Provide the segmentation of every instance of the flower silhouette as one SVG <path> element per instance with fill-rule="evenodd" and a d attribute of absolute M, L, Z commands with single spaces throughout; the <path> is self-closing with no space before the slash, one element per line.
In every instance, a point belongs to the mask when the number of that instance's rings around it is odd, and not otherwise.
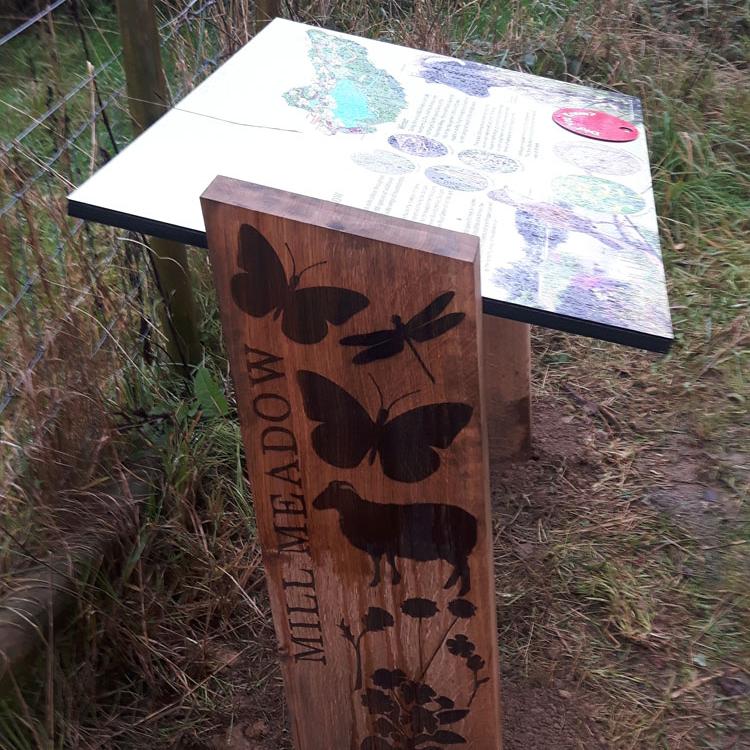
<path fill-rule="evenodd" d="M 422 622 L 435 617 L 441 611 L 434 600 L 412 596 L 401 603 L 400 610 L 406 617 L 417 620 L 419 659 L 419 672 L 417 676 L 399 668 L 378 668 L 371 673 L 369 684 L 363 684 L 362 665 L 362 640 L 369 633 L 381 632 L 395 626 L 395 618 L 391 613 L 381 607 L 369 607 L 361 618 L 362 630 L 357 636 L 343 619 L 339 626 L 343 638 L 352 645 L 356 658 L 356 678 L 354 690 L 361 691 L 360 700 L 370 717 L 371 734 L 360 743 L 359 750 L 439 750 L 456 745 L 466 745 L 467 739 L 450 727 L 464 720 L 469 714 L 479 688 L 491 678 L 479 676 L 486 665 L 485 659 L 476 653 L 476 646 L 465 633 L 449 637 L 451 632 L 460 620 L 470 620 L 477 613 L 477 607 L 467 599 L 457 598 L 450 601 L 446 608 L 453 620 L 442 627 L 440 639 L 425 665 L 422 650 Z M 436 656 L 444 647 L 453 656 L 463 661 L 471 674 L 473 683 L 468 702 L 458 706 L 453 698 L 440 694 L 424 679 Z"/>
<path fill-rule="evenodd" d="M 408 680 L 399 685 L 399 693 L 406 704 L 415 703 L 422 705 L 429 702 L 436 694 L 434 690 L 428 685 L 410 680 Z"/>
<path fill-rule="evenodd" d="M 461 634 L 447 640 L 446 647 L 451 654 L 464 659 L 467 667 L 471 671 L 473 680 L 473 687 L 471 695 L 468 702 L 468 706 L 470 707 L 480 687 L 484 684 L 489 681 L 489 677 L 479 678 L 479 673 L 486 665 L 485 660 L 479 655 L 475 653 L 475 644 L 470 641 L 465 635 Z"/>
<path fill-rule="evenodd" d="M 475 645 L 464 635 L 458 635 L 453 638 L 449 639 L 446 644 L 448 649 L 451 654 L 465 658 L 471 657 L 475 650 Z"/>
<path fill-rule="evenodd" d="M 350 625 L 342 620 L 338 626 L 341 632 L 343 638 L 351 644 L 355 652 L 356 666 L 355 690 L 362 690 L 362 668 L 361 645 L 362 638 L 368 633 L 380 632 L 394 625 L 394 618 L 387 610 L 376 607 L 370 607 L 362 618 L 363 629 L 361 633 L 355 637 L 351 629 Z"/>
<path fill-rule="evenodd" d="M 432 617 L 438 612 L 438 608 L 435 602 L 428 599 L 415 597 L 405 600 L 401 606 L 401 611 L 408 616 L 417 619 L 427 619 Z"/>
<path fill-rule="evenodd" d="M 448 609 L 454 616 L 460 619 L 470 619 L 476 612 L 476 606 L 471 602 L 465 599 L 456 599 L 449 602 Z"/>
<path fill-rule="evenodd" d="M 424 658 L 422 644 L 422 621 L 434 617 L 439 612 L 437 605 L 434 601 L 424 598 L 414 597 L 404 601 L 401 606 L 401 610 L 405 615 L 418 620 L 418 649 L 420 669 L 420 679 L 424 674 L 424 667 L 423 669 Z"/>
<path fill-rule="evenodd" d="M 374 714 L 389 714 L 397 708 L 396 702 L 387 694 L 379 690 L 367 688 L 361 699 L 364 706 L 368 708 L 369 713 Z"/>
<path fill-rule="evenodd" d="M 367 687 L 361 699 L 369 714 L 375 718 L 372 727 L 373 734 L 363 740 L 359 750 L 440 750 L 444 747 L 467 743 L 461 734 L 446 728 L 463 720 L 470 713 L 468 708 L 455 708 L 455 703 L 450 697 L 439 695 L 428 683 L 407 679 L 401 670 L 378 669 L 371 676 L 372 683 L 385 690 Z"/>
<path fill-rule="evenodd" d="M 396 669 L 392 670 L 382 669 L 377 669 L 372 676 L 372 681 L 376 686 L 387 689 L 393 689 L 397 687 L 406 680 L 406 676 L 403 671 Z"/>
<path fill-rule="evenodd" d="M 389 612 L 381 608 L 375 607 L 370 607 L 362 620 L 365 630 L 369 632 L 378 632 L 394 625 L 394 618 Z"/>

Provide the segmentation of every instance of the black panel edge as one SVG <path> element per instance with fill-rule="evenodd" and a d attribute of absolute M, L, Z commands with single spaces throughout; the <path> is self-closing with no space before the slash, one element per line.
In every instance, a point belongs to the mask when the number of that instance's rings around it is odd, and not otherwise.
<path fill-rule="evenodd" d="M 512 303 L 483 298 L 483 312 L 495 316 L 545 327 L 662 354 L 668 353 L 674 339 L 584 320 L 554 312 L 530 308 Z M 96 222 L 126 230 L 175 241 L 207 250 L 207 241 L 205 232 L 187 229 L 179 226 L 115 211 L 68 199 L 68 214 L 73 217 Z"/>
<path fill-rule="evenodd" d="M 668 353 L 674 339 L 584 320 L 559 313 L 537 309 L 533 309 L 512 303 L 483 298 L 483 312 L 495 316 L 545 327 L 636 348 L 663 354 Z"/>
<path fill-rule="evenodd" d="M 123 212 L 115 211 L 68 199 L 68 214 L 72 217 L 95 222 L 105 225 L 164 239 L 171 240 L 204 249 L 208 248 L 205 232 L 189 229 L 168 223 L 137 216 Z"/>

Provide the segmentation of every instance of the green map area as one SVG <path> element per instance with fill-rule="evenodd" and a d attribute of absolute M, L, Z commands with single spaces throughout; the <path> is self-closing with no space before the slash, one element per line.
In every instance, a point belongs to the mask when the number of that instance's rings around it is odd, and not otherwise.
<path fill-rule="evenodd" d="M 404 89 L 395 78 L 385 71 L 376 67 L 369 61 L 365 47 L 353 41 L 318 30 L 307 31 L 310 42 L 309 57 L 315 70 L 316 80 L 312 84 L 285 92 L 284 98 L 288 104 L 308 111 L 314 124 L 332 134 L 341 133 L 373 133 L 378 125 L 394 121 L 407 104 Z"/>

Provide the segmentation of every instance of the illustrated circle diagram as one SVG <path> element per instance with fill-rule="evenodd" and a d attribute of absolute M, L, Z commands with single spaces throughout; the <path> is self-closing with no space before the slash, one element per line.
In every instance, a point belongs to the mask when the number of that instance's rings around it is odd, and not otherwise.
<path fill-rule="evenodd" d="M 412 156 L 421 157 L 438 157 L 445 156 L 448 152 L 448 148 L 442 143 L 434 139 L 425 136 L 412 134 L 401 133 L 392 135 L 388 139 L 389 145 L 396 149 Z"/>
<path fill-rule="evenodd" d="M 518 171 L 521 166 L 519 162 L 507 156 L 493 152 L 477 149 L 467 149 L 458 154 L 459 160 L 470 167 L 486 171 L 505 173 L 510 173 Z"/>
<path fill-rule="evenodd" d="M 465 191 L 478 191 L 486 189 L 488 183 L 486 178 L 480 174 L 469 170 L 450 166 L 433 166 L 424 171 L 426 176 L 433 183 L 452 190 Z"/>
<path fill-rule="evenodd" d="M 609 214 L 635 214 L 645 209 L 645 201 L 640 195 L 630 188 L 619 183 L 599 177 L 574 175 L 553 178 L 552 187 L 557 200 L 595 212 Z"/>
<path fill-rule="evenodd" d="M 553 121 L 563 128 L 578 135 L 598 140 L 617 142 L 627 142 L 635 140 L 638 136 L 638 129 L 634 124 L 606 112 L 590 109 L 578 109 L 569 107 L 556 110 L 552 116 Z"/>
<path fill-rule="evenodd" d="M 630 153 L 617 148 L 590 143 L 579 143 L 559 142 L 553 148 L 555 154 L 561 159 L 583 170 L 601 174 L 625 176 L 634 174 L 641 170 L 641 163 L 639 159 Z"/>
<path fill-rule="evenodd" d="M 414 171 L 415 166 L 411 161 L 400 155 L 384 150 L 375 150 L 371 152 L 358 152 L 353 154 L 351 158 L 358 165 L 375 173 L 394 175 L 402 175 Z"/>

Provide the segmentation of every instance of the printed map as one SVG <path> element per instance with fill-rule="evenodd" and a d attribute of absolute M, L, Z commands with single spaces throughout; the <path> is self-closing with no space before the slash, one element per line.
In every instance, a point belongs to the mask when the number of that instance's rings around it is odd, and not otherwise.
<path fill-rule="evenodd" d="M 309 30 L 308 35 L 310 47 L 309 57 L 317 75 L 317 80 L 312 84 L 285 93 L 284 97 L 289 104 L 309 111 L 313 121 L 331 133 L 375 133 L 376 125 L 394 121 L 407 104 L 403 88 L 396 79 L 385 71 L 374 66 L 368 59 L 367 50 L 358 43 L 317 30 Z"/>

